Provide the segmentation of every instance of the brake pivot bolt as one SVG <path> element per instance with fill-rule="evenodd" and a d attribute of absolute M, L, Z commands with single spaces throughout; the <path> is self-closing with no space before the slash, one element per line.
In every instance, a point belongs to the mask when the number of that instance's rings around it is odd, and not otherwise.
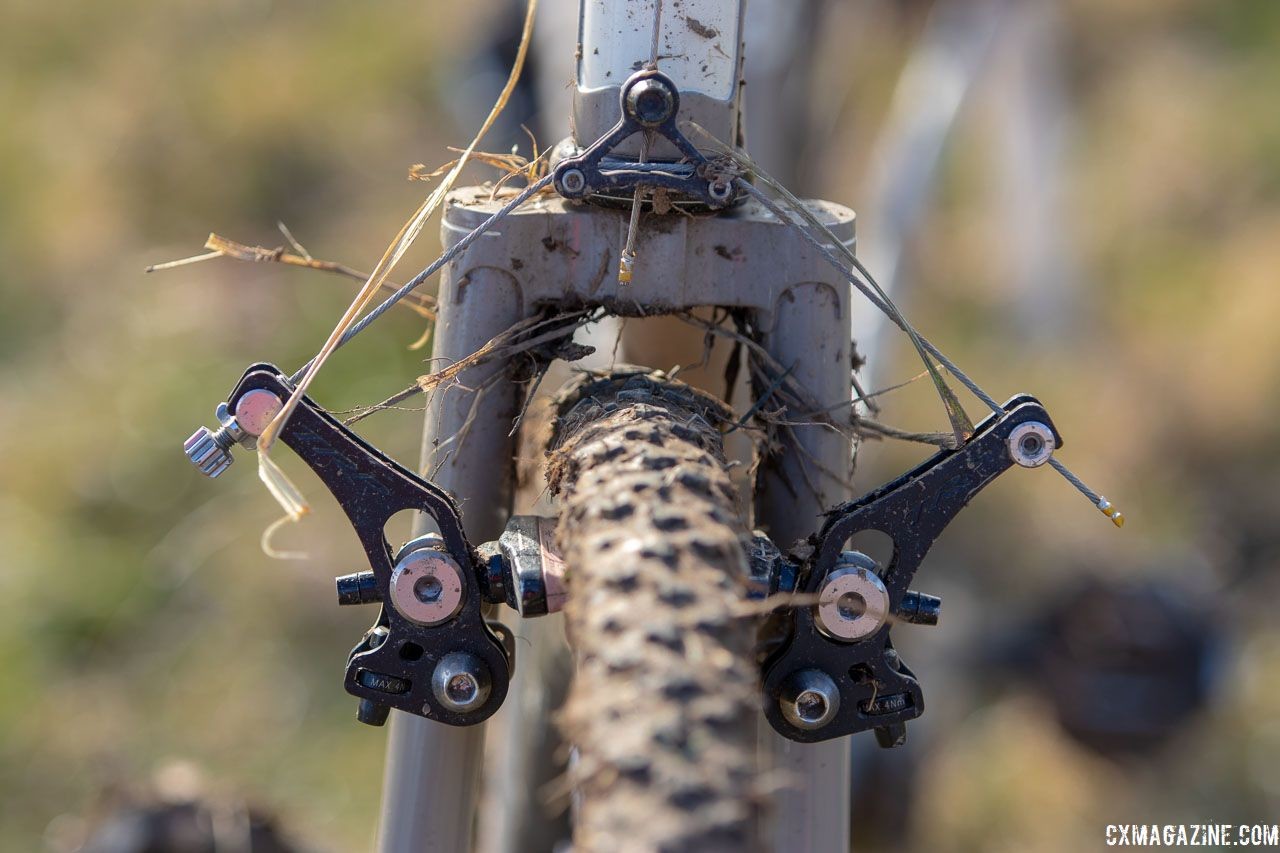
<path fill-rule="evenodd" d="M 875 571 L 876 565 L 872 559 L 856 551 L 843 552 L 821 587 L 816 612 L 816 623 L 821 631 L 834 639 L 853 642 L 864 639 L 878 632 L 888 619 L 890 603 L 889 593 Z"/>
<path fill-rule="evenodd" d="M 408 620 L 420 625 L 435 625 L 446 621 L 454 616 L 462 606 L 464 594 L 464 580 L 459 566 L 445 550 L 438 537 L 426 536 L 410 542 L 401 552 L 392 573 L 390 583 L 390 599 L 396 610 Z"/>

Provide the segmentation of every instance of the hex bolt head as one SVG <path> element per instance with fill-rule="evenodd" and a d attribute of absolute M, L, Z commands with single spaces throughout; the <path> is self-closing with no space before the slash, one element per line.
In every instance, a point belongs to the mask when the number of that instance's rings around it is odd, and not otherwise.
<path fill-rule="evenodd" d="M 826 673 L 817 669 L 807 669 L 796 672 L 785 681 L 779 696 L 779 704 L 783 717 L 796 728 L 808 731 L 822 728 L 834 719 L 840 707 L 840 693 L 833 679 Z"/>
<path fill-rule="evenodd" d="M 488 668 L 483 661 L 474 655 L 466 652 L 453 652 L 444 656 L 436 666 L 432 676 L 432 689 L 434 697 L 444 707 L 457 713 L 469 713 L 482 707 L 488 699 L 491 691 L 491 678 Z"/>
<path fill-rule="evenodd" d="M 1007 441 L 1008 450 L 1013 461 L 1020 466 L 1030 468 L 1038 467 L 1048 462 L 1056 448 L 1056 440 L 1052 431 L 1047 425 L 1036 421 L 1028 421 L 1019 425 L 1012 430 Z"/>
<path fill-rule="evenodd" d="M 642 125 L 653 127 L 661 124 L 669 119 L 676 111 L 677 103 L 675 95 L 670 86 L 661 80 L 651 77 L 639 81 L 628 88 L 625 97 L 626 108 L 629 115 Z"/>

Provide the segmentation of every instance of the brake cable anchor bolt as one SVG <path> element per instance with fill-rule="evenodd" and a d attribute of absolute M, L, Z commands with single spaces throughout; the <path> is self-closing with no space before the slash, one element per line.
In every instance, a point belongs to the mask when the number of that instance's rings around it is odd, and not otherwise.
<path fill-rule="evenodd" d="M 1032 468 L 1042 466 L 1050 460 L 1057 446 L 1057 441 L 1052 430 L 1046 424 L 1036 421 L 1027 421 L 1015 427 L 1011 432 L 1007 441 L 1010 456 L 1015 463 L 1021 467 Z"/>

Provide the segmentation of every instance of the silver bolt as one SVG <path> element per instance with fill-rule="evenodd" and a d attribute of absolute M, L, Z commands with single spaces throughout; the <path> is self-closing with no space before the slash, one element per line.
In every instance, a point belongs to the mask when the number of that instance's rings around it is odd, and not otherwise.
<path fill-rule="evenodd" d="M 730 198 L 732 190 L 732 184 L 726 180 L 720 179 L 710 180 L 708 187 L 708 194 L 715 200 L 719 202 L 724 202 Z"/>
<path fill-rule="evenodd" d="M 283 406 L 282 401 L 273 393 L 264 389 L 254 389 L 241 396 L 233 416 L 225 402 L 218 405 L 215 414 L 220 425 L 216 431 L 201 426 L 184 444 L 184 452 L 192 463 L 207 477 L 216 478 L 234 462 L 231 447 L 237 443 L 250 447 Z"/>
<path fill-rule="evenodd" d="M 564 193 L 575 196 L 583 192 L 586 186 L 586 176 L 580 169 L 567 169 L 562 174 L 560 178 L 560 185 Z"/>
<path fill-rule="evenodd" d="M 1056 448 L 1056 442 L 1052 430 L 1045 424 L 1035 421 L 1028 421 L 1017 426 L 1011 431 L 1007 444 L 1011 458 L 1019 466 L 1031 468 L 1038 467 L 1048 462 Z"/>
<path fill-rule="evenodd" d="M 380 647 L 386 640 L 389 635 L 389 630 L 386 626 L 380 625 L 370 630 L 367 636 L 368 645 L 372 649 Z"/>
<path fill-rule="evenodd" d="M 651 127 L 659 125 L 669 119 L 676 109 L 676 99 L 670 87 L 658 80 L 650 78 L 642 80 L 631 86 L 626 93 L 626 107 L 631 116 L 641 124 Z"/>
<path fill-rule="evenodd" d="M 802 730 L 814 730 L 824 727 L 837 715 L 840 705 L 840 694 L 835 682 L 825 672 L 815 669 L 806 669 L 793 674 L 784 684 L 779 698 L 780 708 L 784 718 L 792 725 Z"/>
<path fill-rule="evenodd" d="M 284 406 L 283 401 L 273 393 L 265 389 L 254 389 L 247 392 L 237 401 L 235 409 L 235 420 L 247 436 L 254 437 L 260 436 Z"/>
<path fill-rule="evenodd" d="M 184 442 L 184 453 L 205 477 L 216 478 L 232 464 L 233 458 L 230 453 L 231 441 L 220 441 L 221 431 L 216 433 L 203 426 Z"/>
<path fill-rule="evenodd" d="M 207 477 L 216 478 L 228 468 L 234 460 L 231 454 L 231 446 L 244 439 L 246 435 L 230 412 L 225 402 L 217 406 L 215 413 L 221 427 L 215 431 L 202 426 L 184 442 L 184 451 L 189 460 Z"/>
<path fill-rule="evenodd" d="M 444 656 L 436 666 L 432 676 L 432 691 L 437 701 L 449 710 L 460 713 L 467 713 L 482 707 L 491 693 L 491 680 L 487 666 L 475 655 L 465 652 L 453 652 Z"/>
<path fill-rule="evenodd" d="M 462 606 L 464 594 L 463 576 L 456 562 L 438 545 L 440 539 L 428 535 L 412 541 L 400 551 L 390 581 L 390 599 L 396 610 L 408 620 L 421 625 L 437 625 L 453 617 Z"/>
<path fill-rule="evenodd" d="M 877 564 L 861 552 L 850 551 L 842 554 L 835 567 L 825 580 L 819 594 L 819 602 L 816 608 L 816 621 L 820 631 L 836 639 L 848 641 L 861 640 L 876 633 L 887 621 L 890 603 L 888 591 L 874 570 Z"/>

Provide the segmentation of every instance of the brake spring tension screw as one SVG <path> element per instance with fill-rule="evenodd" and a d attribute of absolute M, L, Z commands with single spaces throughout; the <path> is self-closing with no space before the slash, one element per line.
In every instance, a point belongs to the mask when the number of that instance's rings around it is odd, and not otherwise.
<path fill-rule="evenodd" d="M 444 656 L 436 666 L 432 676 L 432 693 L 439 703 L 450 711 L 466 713 L 479 709 L 487 700 L 491 691 L 491 679 L 487 666 L 475 655 L 465 652 L 453 652 Z"/>
<path fill-rule="evenodd" d="M 833 679 L 825 672 L 815 669 L 806 669 L 793 674 L 783 686 L 779 699 L 780 709 L 784 718 L 792 725 L 801 730 L 814 730 L 822 728 L 834 719 L 840 707 L 840 693 Z"/>

